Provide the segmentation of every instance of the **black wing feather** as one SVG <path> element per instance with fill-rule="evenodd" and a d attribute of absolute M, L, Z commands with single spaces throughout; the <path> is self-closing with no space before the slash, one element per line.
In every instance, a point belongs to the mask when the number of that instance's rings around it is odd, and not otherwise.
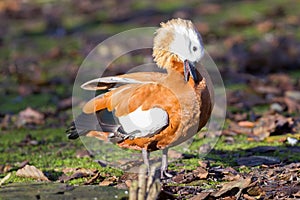
<path fill-rule="evenodd" d="M 74 120 L 66 131 L 67 135 L 69 139 L 76 139 L 80 136 L 85 136 L 88 132 L 93 131 L 107 132 L 112 133 L 110 136 L 110 141 L 114 143 L 122 141 L 126 138 L 128 137 L 128 135 L 123 129 L 118 120 L 113 117 L 113 113 L 108 111 L 109 110 L 106 109 L 98 111 L 94 114 L 88 114 L 82 113 Z"/>

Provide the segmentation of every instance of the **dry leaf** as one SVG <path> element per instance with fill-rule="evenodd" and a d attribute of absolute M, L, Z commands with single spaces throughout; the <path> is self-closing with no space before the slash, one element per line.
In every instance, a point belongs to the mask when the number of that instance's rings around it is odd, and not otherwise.
<path fill-rule="evenodd" d="M 205 168 L 207 168 L 209 164 L 207 161 L 203 161 L 199 160 L 198 163 L 200 166 L 200 167 Z"/>
<path fill-rule="evenodd" d="M 285 94 L 285 96 L 298 102 L 300 102 L 300 91 L 286 91 Z"/>
<path fill-rule="evenodd" d="M 210 192 L 200 192 L 202 193 L 198 194 L 190 199 L 191 200 L 203 200 L 207 198 L 210 194 Z"/>
<path fill-rule="evenodd" d="M 256 198 L 252 197 L 247 194 L 243 194 L 243 197 L 247 200 L 256 200 Z"/>
<path fill-rule="evenodd" d="M 0 124 L 0 129 L 7 129 L 8 128 L 10 123 L 11 123 L 11 116 L 7 114 L 6 114 L 2 120 Z"/>
<path fill-rule="evenodd" d="M 201 167 L 198 167 L 195 171 L 196 174 L 199 179 L 206 179 L 208 175 L 208 171 L 205 169 Z"/>
<path fill-rule="evenodd" d="M 93 183 L 97 180 L 101 178 L 101 180 L 103 180 L 103 176 L 102 178 L 101 175 L 98 171 L 92 178 L 85 182 L 85 185 L 89 185 Z"/>
<path fill-rule="evenodd" d="M 265 20 L 267 21 L 264 21 L 260 23 L 258 23 L 256 27 L 259 32 L 264 33 L 268 32 L 269 31 L 274 28 L 274 22 L 270 20 Z"/>
<path fill-rule="evenodd" d="M 29 107 L 24 110 L 20 112 L 18 117 L 17 124 L 18 127 L 21 127 L 27 124 L 35 124 L 39 125 L 44 124 L 44 115 L 41 113 Z"/>
<path fill-rule="evenodd" d="M 94 176 L 97 171 L 98 170 L 94 170 L 82 168 L 79 168 L 74 171 L 74 173 L 70 176 L 61 176 L 60 179 L 61 180 L 65 182 L 70 180 L 86 177 Z M 70 170 L 64 170 L 66 171 L 71 171 L 69 172 L 73 171 L 69 169 Z"/>
<path fill-rule="evenodd" d="M 294 121 L 291 117 L 286 117 L 282 115 L 276 114 L 274 115 L 268 115 L 264 116 L 258 120 L 253 131 L 253 135 L 257 137 L 259 140 L 263 140 L 268 137 L 271 135 L 269 134 L 280 134 L 288 132 L 286 131 L 291 131 Z"/>
<path fill-rule="evenodd" d="M 49 179 L 45 176 L 43 172 L 35 167 L 36 166 L 25 165 L 25 167 L 18 170 L 17 169 L 16 175 L 22 177 L 32 178 L 45 181 L 49 181 Z"/>
<path fill-rule="evenodd" d="M 235 196 L 236 196 L 238 199 L 240 195 L 242 190 L 247 187 L 248 187 L 251 182 L 251 178 L 249 177 L 245 178 L 240 178 L 239 180 L 230 182 L 223 184 L 222 188 L 218 191 L 213 194 L 214 197 L 220 197 L 224 194 L 234 189 L 234 188 L 238 188 L 238 191 Z"/>
<path fill-rule="evenodd" d="M 237 123 L 239 124 L 238 125 L 242 127 L 249 128 L 253 128 L 255 125 L 255 123 L 248 121 L 241 121 Z"/>
<path fill-rule="evenodd" d="M 294 197 L 299 198 L 300 198 L 300 191 L 296 192 L 298 193 L 293 194 Z"/>
<path fill-rule="evenodd" d="M 12 173 L 8 173 L 5 177 L 0 180 L 0 187 L 2 185 L 10 178 L 11 174 Z"/>
<path fill-rule="evenodd" d="M 92 156 L 90 152 L 87 150 L 77 150 L 76 153 L 76 158 L 92 157 L 90 156 Z"/>
<path fill-rule="evenodd" d="M 103 181 L 98 184 L 101 186 L 107 186 L 111 185 L 117 181 L 118 180 L 114 177 L 109 177 L 103 180 Z"/>
<path fill-rule="evenodd" d="M 182 158 L 183 156 L 183 154 L 177 151 L 171 149 L 170 151 L 169 149 L 168 156 L 169 158 L 178 159 Z"/>

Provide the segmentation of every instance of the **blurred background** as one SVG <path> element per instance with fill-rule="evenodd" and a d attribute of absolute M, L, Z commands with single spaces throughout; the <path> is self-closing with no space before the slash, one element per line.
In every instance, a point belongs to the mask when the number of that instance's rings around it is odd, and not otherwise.
<path fill-rule="evenodd" d="M 29 106 L 43 112 L 46 117 L 55 115 L 62 121 L 51 122 L 51 124 L 63 125 L 70 116 L 68 111 L 62 113 L 58 111 L 69 109 L 71 104 L 72 85 L 79 67 L 85 57 L 96 45 L 110 36 L 125 30 L 139 27 L 158 26 L 160 22 L 173 18 L 184 18 L 192 20 L 202 35 L 206 49 L 217 64 L 221 71 L 226 84 L 238 83 L 240 88 L 251 83 L 253 76 L 266 77 L 271 73 L 283 72 L 294 77 L 300 77 L 300 41 L 300 18 L 299 14 L 300 5 L 296 0 L 280 1 L 263 0 L 257 1 L 200 1 L 196 0 L 178 1 L 140 1 L 130 0 L 126 1 L 66 0 L 62 1 L 50 0 L 0 0 L 0 7 L 0 87 L 0 120 L 8 114 L 15 114 Z M 127 65 L 132 65 L 136 62 L 143 63 L 143 59 L 132 56 L 117 63 L 113 64 L 116 73 Z"/>
<path fill-rule="evenodd" d="M 84 148 L 80 142 L 70 144 L 63 132 L 72 118 L 72 90 L 77 71 L 87 54 L 102 41 L 119 32 L 134 28 L 156 26 L 172 18 L 183 18 L 192 20 L 202 36 L 205 47 L 219 68 L 226 86 L 228 107 L 227 118 L 223 133 L 224 137 L 221 141 L 227 144 L 215 147 L 228 153 L 230 144 L 238 143 L 240 148 L 250 148 L 247 142 L 256 141 L 264 141 L 272 136 L 277 136 L 267 141 L 274 146 L 280 146 L 298 141 L 300 137 L 300 6 L 299 0 L 231 0 L 227 1 L 217 0 L 155 0 L 151 1 L 141 0 L 59 0 L 0 0 L 0 145 L 0 177 L 29 163 L 41 168 L 51 170 L 56 167 L 62 170 L 66 166 L 99 167 L 99 164 L 90 165 L 92 158 L 81 160 L 89 153 L 73 152 Z M 113 63 L 111 67 L 112 73 L 117 74 L 126 72 L 127 67 L 148 62 L 151 57 L 151 52 L 142 52 L 142 54 L 131 53 Z M 299 145 L 297 149 L 285 149 L 285 154 L 273 154 L 279 157 L 279 162 L 294 162 L 300 160 L 299 153 L 290 152 L 300 152 Z M 227 164 L 236 164 L 236 157 Z M 219 162 L 232 159 L 224 159 L 224 153 Z M 254 143 L 257 145 L 269 143 Z M 14 176 L 16 181 L 21 180 Z"/>

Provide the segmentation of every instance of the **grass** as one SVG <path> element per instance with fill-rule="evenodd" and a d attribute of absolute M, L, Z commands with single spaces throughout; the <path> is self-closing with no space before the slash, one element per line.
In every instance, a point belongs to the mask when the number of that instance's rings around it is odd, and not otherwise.
<path fill-rule="evenodd" d="M 76 158 L 76 151 L 86 149 L 80 140 L 68 141 L 64 133 L 64 128 L 50 128 L 40 127 L 35 130 L 27 129 L 20 129 L 1 131 L 0 138 L 0 160 L 2 165 L 9 165 L 15 170 L 22 161 L 28 160 L 30 164 L 35 166 L 46 172 L 50 172 L 57 176 L 65 167 L 97 169 L 102 173 L 117 176 L 121 176 L 123 172 L 117 169 L 99 166 L 91 157 Z M 63 70 L 66 65 L 80 65 L 84 57 L 77 52 L 86 50 L 84 46 L 88 39 L 79 37 L 75 34 L 60 38 L 41 34 L 45 29 L 45 22 L 38 19 L 28 24 L 23 20 L 17 20 L 11 23 L 10 33 L 3 38 L 3 44 L 8 48 L 0 48 L 0 64 L 6 66 L 16 58 L 29 57 L 38 61 L 39 67 L 43 69 L 42 80 L 48 80 L 59 76 L 65 81 L 67 72 Z M 226 143 L 226 138 L 222 136 L 216 144 L 213 150 L 203 158 L 198 154 L 198 147 L 207 143 L 215 143 L 211 138 L 195 139 L 189 150 L 195 157 L 188 159 L 182 159 L 170 164 L 170 169 L 178 171 L 183 169 L 187 171 L 197 169 L 199 160 L 209 160 L 212 166 L 236 166 L 237 155 L 244 156 L 249 149 L 259 146 L 276 146 L 279 150 L 267 155 L 277 157 L 286 162 L 300 161 L 300 154 L 294 153 L 283 144 L 277 136 L 271 136 L 272 141 L 251 142 L 247 140 L 247 136 L 239 135 L 233 137 L 235 142 L 231 144 Z M 241 35 L 246 38 L 259 39 L 262 35 L 253 24 L 246 27 L 228 28 L 222 24 L 227 20 L 234 20 L 239 18 L 248 19 L 256 21 L 266 19 L 265 13 L 278 6 L 283 6 L 288 14 L 298 15 L 300 4 L 293 0 L 283 3 L 279 0 L 267 0 L 263 1 L 237 1 L 222 4 L 222 9 L 217 13 L 205 16 L 196 14 L 198 20 L 209 23 L 210 28 L 219 38 L 235 35 Z M 17 95 L 16 89 L 19 83 L 15 74 L 8 78 L 1 75 L 0 82 L 8 82 L 9 94 L 0 94 L 1 101 L 0 106 L 1 113 L 15 113 L 29 106 L 42 110 L 55 109 L 58 99 L 53 97 L 53 94 L 41 93 L 23 97 Z M 131 22 L 114 25 L 106 23 L 95 23 L 82 30 L 86 36 L 101 35 L 109 35 L 143 25 Z M 193 6 L 196 1 L 192 0 L 187 3 L 182 1 L 155 1 L 151 3 L 144 1 L 138 1 L 132 5 L 134 10 L 145 9 L 150 6 L 164 13 L 168 13 L 188 5 Z M 70 30 L 88 22 L 88 17 L 80 15 L 76 16 L 71 12 L 63 15 L 62 24 L 66 30 Z M 70 96 L 70 86 L 59 84 L 50 89 L 59 97 Z M 34 179 L 17 177 L 13 169 L 9 183 L 34 182 Z M 190 183 L 200 185 L 204 188 L 212 188 L 219 184 L 219 181 L 206 180 L 208 181 Z M 53 59 L 46 57 L 50 50 L 57 47 L 63 52 L 61 57 Z M 249 89 L 246 84 L 228 84 L 225 88 L 232 91 Z M 26 145 L 20 146 L 21 142 L 29 133 L 39 145 Z M 99 20 L 109 18 L 108 12 L 102 10 L 94 15 Z M 269 106 L 263 105 L 252 108 L 257 113 L 264 113 Z M 235 167 L 238 171 L 246 173 L 251 171 L 251 167 Z M 69 184 L 83 184 L 86 178 L 71 180 Z M 296 70 L 290 74 L 293 79 L 299 79 L 300 71 Z M 19 37 L 25 29 L 28 37 L 27 41 Z M 120 64 L 124 63 L 128 64 L 130 60 L 120 58 Z M 136 62 L 144 61 L 142 57 L 134 57 Z M 241 111 L 234 107 L 229 107 L 229 111 Z M 45 0 L 35 0 L 35 2 L 45 4 Z M 1 179 L 8 173 L 0 174 Z M 46 125 L 51 125 L 52 121 L 47 121 Z M 300 31 L 295 35 L 300 38 Z M 48 1 L 58 3 L 55 0 Z M 228 157 L 224 160 L 224 154 Z M 118 159 L 124 155 L 120 154 Z M 70 115 L 70 111 L 65 112 Z"/>
<path fill-rule="evenodd" d="M 37 94 L 29 96 L 24 97 L 17 95 L 11 94 L 13 95 L 8 95 L 4 96 L 0 95 L 1 99 L 3 100 L 0 104 L 0 108 L 2 112 L 7 113 L 16 113 L 21 110 L 25 109 L 29 105 L 34 108 L 38 108 L 42 110 L 49 108 L 54 107 L 56 102 L 53 99 L 51 94 Z"/>
<path fill-rule="evenodd" d="M 13 169 L 17 167 L 18 164 L 26 160 L 30 162 L 28 163 L 35 166 L 45 172 L 49 172 L 53 175 L 53 170 L 58 173 L 62 171 L 65 168 L 81 168 L 96 169 L 105 174 L 111 174 L 117 176 L 119 176 L 123 173 L 119 170 L 107 167 L 103 168 L 90 157 L 76 158 L 76 151 L 81 149 L 84 150 L 85 148 L 80 140 L 68 141 L 63 130 L 65 129 L 59 128 L 57 129 L 52 129 L 30 130 L 23 129 L 11 131 L 6 131 L 1 135 L 0 146 L 0 160 L 6 165 L 10 165 Z M 34 140 L 38 141 L 39 145 L 26 145 L 19 147 L 22 141 L 29 133 Z M 33 179 L 17 177 L 14 170 L 9 181 L 10 183 L 15 182 L 24 182 L 33 181 Z M 75 180 L 70 183 L 81 183 L 85 180 Z M 1 174 L 0 176 L 3 177 L 7 174 Z"/>
<path fill-rule="evenodd" d="M 22 129 L 2 132 L 0 143 L 0 160 L 6 165 L 10 165 L 12 169 L 16 169 L 18 164 L 26 160 L 29 161 L 30 165 L 33 165 L 45 172 L 49 172 L 52 176 L 59 175 L 64 168 L 79 168 L 96 169 L 103 173 L 118 177 L 122 175 L 122 171 L 120 170 L 108 167 L 102 167 L 89 157 L 77 158 L 76 155 L 76 151 L 85 149 L 81 141 L 79 140 L 70 141 L 66 138 L 63 127 L 56 129 L 40 129 L 34 130 Z M 196 152 L 197 148 L 201 145 L 211 142 L 211 139 L 195 139 L 190 149 L 192 154 L 196 155 L 196 157 L 185 159 L 180 159 L 170 164 L 170 169 L 175 171 L 182 170 L 190 171 L 196 169 L 199 165 L 199 160 L 209 160 L 212 166 L 221 166 L 225 167 L 232 166 L 236 166 L 236 154 L 243 156 L 247 151 L 249 149 L 260 146 L 277 146 L 279 150 L 267 155 L 277 157 L 287 162 L 300 161 L 300 156 L 292 152 L 292 150 L 282 151 L 282 149 L 286 149 L 286 146 L 280 142 L 280 138 L 274 135 L 275 139 L 271 142 L 266 141 L 256 142 L 250 142 L 245 135 L 239 135 L 234 137 L 234 144 L 227 144 L 224 136 L 220 137 L 213 150 L 203 158 L 199 158 Z M 34 179 L 17 177 L 15 174 L 15 170 L 12 170 L 12 175 L 8 183 L 25 182 L 31 182 L 35 180 Z M 25 137 L 30 134 L 33 140 L 37 141 L 39 145 L 26 145 L 20 146 Z M 88 178 L 82 178 L 70 181 L 70 184 L 83 184 Z M 252 169 L 248 167 L 237 167 L 238 171 L 247 173 Z M 7 173 L 0 175 L 2 179 Z M 204 184 L 213 185 L 207 182 Z M 224 159 L 224 155 L 226 155 L 226 159 Z"/>

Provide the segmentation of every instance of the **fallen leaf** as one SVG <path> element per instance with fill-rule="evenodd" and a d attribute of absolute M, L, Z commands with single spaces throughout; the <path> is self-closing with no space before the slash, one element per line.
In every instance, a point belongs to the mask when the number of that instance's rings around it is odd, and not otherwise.
<path fill-rule="evenodd" d="M 223 184 L 221 189 L 218 191 L 212 194 L 215 197 L 220 197 L 224 194 L 228 192 L 229 192 L 235 188 L 239 189 L 235 195 L 236 198 L 239 198 L 240 195 L 242 190 L 247 187 L 248 187 L 251 182 L 251 178 L 249 177 L 246 178 L 240 178 L 239 180 L 230 182 Z"/>
<path fill-rule="evenodd" d="M 2 173 L 6 173 L 13 169 L 13 166 L 9 164 L 5 165 L 0 165 L 0 175 Z"/>
<path fill-rule="evenodd" d="M 292 130 L 293 124 L 294 124 L 294 120 L 290 117 L 286 117 L 282 115 L 278 114 L 274 114 L 276 115 L 266 115 L 261 118 L 257 121 L 255 126 L 253 130 L 253 135 L 259 139 L 257 140 L 263 140 L 268 137 L 272 134 L 280 134 L 285 133 Z"/>
<path fill-rule="evenodd" d="M 126 179 L 125 184 L 129 189 L 132 183 L 132 180 L 127 180 Z"/>
<path fill-rule="evenodd" d="M 117 180 L 115 177 L 109 177 L 103 180 L 103 181 L 98 184 L 101 186 L 109 186 L 115 183 Z"/>
<path fill-rule="evenodd" d="M 293 194 L 294 197 L 299 198 L 300 198 L 300 191 L 296 192 L 298 193 Z"/>
<path fill-rule="evenodd" d="M 39 125 L 44 124 L 44 114 L 41 113 L 29 107 L 19 113 L 17 121 L 17 126 L 20 127 L 21 127 L 27 124 L 34 124 Z"/>
<path fill-rule="evenodd" d="M 234 196 L 227 196 L 223 198 L 221 199 L 223 200 L 234 200 L 238 199 Z"/>
<path fill-rule="evenodd" d="M 234 122 L 230 122 L 229 126 L 229 130 L 237 134 L 239 134 L 252 135 L 253 133 L 253 129 L 251 128 L 242 127 L 237 124 Z"/>
<path fill-rule="evenodd" d="M 198 173 L 197 175 L 193 173 L 194 172 L 189 172 L 191 173 L 179 174 L 177 175 L 172 178 L 173 181 L 177 183 L 188 183 L 192 182 L 192 181 L 197 179 L 197 177 Z"/>
<path fill-rule="evenodd" d="M 209 162 L 208 161 L 204 161 L 200 160 L 198 162 L 199 166 L 203 168 L 207 168 L 209 166 Z"/>
<path fill-rule="evenodd" d="M 287 97 L 292 99 L 298 102 L 300 102 L 300 91 L 293 90 L 295 91 L 286 91 L 284 95 Z"/>
<path fill-rule="evenodd" d="M 103 178 L 100 173 L 101 172 L 97 172 L 92 178 L 85 182 L 85 185 L 89 185 L 93 183 L 99 179 L 102 179 L 103 181 Z"/>
<path fill-rule="evenodd" d="M 29 164 L 29 161 L 28 160 L 24 160 L 24 161 L 20 163 L 18 167 L 21 168 L 22 168 Z"/>
<path fill-rule="evenodd" d="M 82 168 L 66 168 L 62 170 L 64 174 L 59 177 L 59 180 L 64 182 L 69 181 L 75 179 L 86 177 L 94 176 L 94 175 L 99 171 L 90 169 Z M 68 173 L 73 173 L 73 174 L 69 176 L 65 174 Z"/>
<path fill-rule="evenodd" d="M 226 144 L 234 144 L 235 143 L 235 139 L 233 137 L 229 136 L 227 136 L 224 141 Z"/>
<path fill-rule="evenodd" d="M 243 27 L 248 26 L 252 24 L 253 24 L 253 20 L 251 19 L 244 18 L 240 16 L 241 17 L 237 17 L 233 18 L 227 20 L 224 24 L 226 27 Z"/>
<path fill-rule="evenodd" d="M 242 127 L 248 128 L 252 128 L 256 125 L 255 124 L 254 122 L 246 121 L 242 121 L 238 122 L 238 125 Z"/>
<path fill-rule="evenodd" d="M 247 200 L 256 200 L 256 198 L 252 197 L 247 194 L 243 194 L 243 197 Z"/>
<path fill-rule="evenodd" d="M 22 168 L 18 170 L 17 169 L 16 175 L 21 177 L 25 177 L 37 179 L 38 180 L 49 181 L 49 179 L 45 176 L 43 172 L 34 166 L 28 165 L 24 165 L 26 166 Z"/>
<path fill-rule="evenodd" d="M 281 92 L 280 88 L 273 86 L 275 87 L 271 86 L 268 86 L 262 85 L 260 86 L 254 87 L 254 89 L 257 93 L 262 94 L 270 94 L 279 95 Z"/>
<path fill-rule="evenodd" d="M 264 21 L 260 23 L 257 24 L 257 30 L 262 33 L 265 33 L 269 31 L 274 28 L 274 22 L 271 21 L 271 20 L 268 20 Z"/>
<path fill-rule="evenodd" d="M 4 184 L 7 180 L 8 182 L 9 177 L 10 179 L 11 173 L 8 173 L 4 178 L 0 179 L 0 186 Z"/>
<path fill-rule="evenodd" d="M 18 143 L 18 146 L 22 147 L 25 146 L 29 146 L 27 145 L 32 146 L 30 145 L 34 146 L 39 144 L 39 143 L 31 134 L 27 134 L 23 140 Z"/>
<path fill-rule="evenodd" d="M 207 198 L 210 194 L 210 192 L 200 192 L 202 193 L 198 194 L 195 196 L 189 199 L 192 200 L 203 200 Z"/>
<path fill-rule="evenodd" d="M 288 108 L 288 112 L 291 113 L 296 113 L 300 112 L 300 104 L 298 103 L 293 99 L 286 97 L 284 97 L 283 100 L 285 104 L 286 104 Z"/>
<path fill-rule="evenodd" d="M 92 157 L 91 153 L 87 150 L 77 150 L 76 153 L 76 158 L 77 158 Z"/>
<path fill-rule="evenodd" d="M 183 154 L 177 151 L 173 150 L 169 150 L 168 155 L 168 157 L 175 159 L 179 159 L 183 157 Z"/>
<path fill-rule="evenodd" d="M 185 178 L 184 174 L 179 174 L 175 176 L 172 178 L 173 181 L 177 183 L 181 183 L 184 179 Z"/>
<path fill-rule="evenodd" d="M 250 185 L 248 189 L 247 188 L 247 193 L 251 196 L 258 196 L 263 194 L 264 192 L 261 187 L 260 188 L 257 184 L 251 187 Z"/>
<path fill-rule="evenodd" d="M 65 182 L 69 180 L 70 180 L 69 176 L 65 174 L 63 174 L 59 176 L 58 179 L 60 182 Z"/>
<path fill-rule="evenodd" d="M 194 172 L 197 176 L 199 179 L 206 179 L 208 175 L 208 171 L 205 169 L 201 167 L 199 167 L 195 170 L 194 171 Z"/>
<path fill-rule="evenodd" d="M 230 167 L 226 167 L 228 168 L 225 168 L 222 172 L 224 176 L 222 179 L 223 180 L 232 181 L 239 180 L 241 177 L 239 173 L 234 169 Z"/>
<path fill-rule="evenodd" d="M 6 114 L 2 120 L 0 124 L 0 129 L 8 129 L 9 125 L 11 122 L 11 116 L 7 114 Z"/>
<path fill-rule="evenodd" d="M 234 181 L 239 180 L 241 176 L 239 174 L 233 175 L 235 174 L 225 174 L 223 178 L 222 179 L 222 180 L 229 181 Z"/>

